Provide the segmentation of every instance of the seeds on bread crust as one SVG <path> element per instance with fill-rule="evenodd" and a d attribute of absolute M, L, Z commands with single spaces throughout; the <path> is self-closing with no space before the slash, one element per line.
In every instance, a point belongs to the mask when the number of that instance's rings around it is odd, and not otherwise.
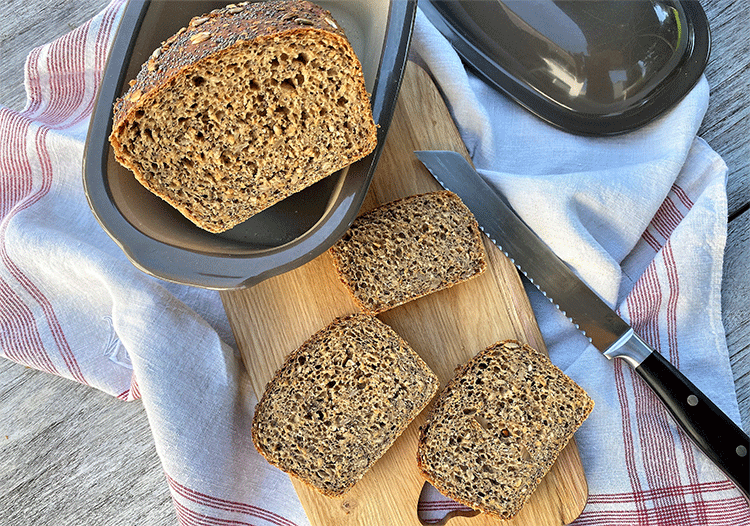
<path fill-rule="evenodd" d="M 161 45 L 143 66 L 127 93 L 115 103 L 113 129 L 109 139 L 118 162 L 135 174 L 136 179 L 202 229 L 215 233 L 226 231 L 272 205 L 368 155 L 377 145 L 376 129 L 360 63 L 342 29 L 330 25 L 331 13 L 305 0 L 271 0 L 266 2 L 234 4 L 197 17 Z"/>

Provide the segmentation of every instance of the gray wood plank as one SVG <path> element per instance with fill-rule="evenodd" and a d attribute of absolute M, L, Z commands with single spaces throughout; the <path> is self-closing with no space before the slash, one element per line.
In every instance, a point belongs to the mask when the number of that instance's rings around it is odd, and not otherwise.
<path fill-rule="evenodd" d="M 108 5 L 108 0 L 3 0 L 0 4 L 0 18 L 3 22 L 0 26 L 0 56 L 2 60 L 3 72 L 0 76 L 0 103 L 9 108 L 17 111 L 23 109 L 26 99 L 25 90 L 23 86 L 23 69 L 27 55 L 35 47 L 53 40 L 69 32 L 89 20 Z"/>
<path fill-rule="evenodd" d="M 746 37 L 750 32 L 750 1 L 701 0 L 709 20 L 712 39 L 712 51 L 705 73 L 711 88 L 708 112 L 698 133 L 720 154 L 729 167 L 728 188 L 729 215 L 731 219 L 750 204 L 750 194 L 747 190 L 750 183 L 750 78 L 750 40 Z"/>
<path fill-rule="evenodd" d="M 744 430 L 750 433 L 750 323 L 750 264 L 750 210 L 735 218 L 729 225 L 728 242 L 725 252 L 722 299 L 723 317 L 734 378 Z"/>
<path fill-rule="evenodd" d="M 700 0 L 708 16 L 712 37 L 712 50 L 706 73 L 711 89 L 708 112 L 698 133 L 724 158 L 729 170 L 727 188 L 729 223 L 722 289 L 722 312 L 744 431 L 750 432 L 750 313 L 750 243 L 747 232 L 750 221 L 750 213 L 747 209 L 750 201 L 750 105 L 750 39 L 738 36 L 750 33 L 750 3 L 741 1 Z"/>
<path fill-rule="evenodd" d="M 0 523 L 10 525 L 79 525 L 84 524 L 176 526 L 177 518 L 143 407 L 140 402 L 122 402 L 89 387 L 0 359 L 0 501 Z"/>

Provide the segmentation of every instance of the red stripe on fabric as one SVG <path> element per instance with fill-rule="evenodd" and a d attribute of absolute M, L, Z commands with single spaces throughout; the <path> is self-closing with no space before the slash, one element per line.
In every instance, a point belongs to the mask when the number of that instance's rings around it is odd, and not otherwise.
<path fill-rule="evenodd" d="M 638 468 L 635 456 L 635 445 L 636 441 L 632 423 L 630 417 L 629 401 L 626 384 L 624 370 L 625 366 L 621 360 L 614 360 L 613 367 L 617 395 L 619 400 L 621 409 L 623 446 L 626 468 L 635 500 L 635 504 L 638 511 L 645 513 L 645 502 L 642 497 L 643 493 L 640 480 L 638 476 Z M 636 524 L 640 525 L 644 523 L 640 521 Z"/>
<path fill-rule="evenodd" d="M 109 43 L 113 25 L 116 17 L 123 2 L 121 1 L 114 4 L 110 5 L 109 9 L 105 12 L 96 34 L 96 38 L 94 43 L 93 74 L 92 78 L 93 82 L 86 104 L 77 110 L 78 116 L 68 125 L 72 126 L 89 118 L 94 110 L 94 106 L 96 103 L 96 95 L 99 90 L 109 49 Z M 90 23 L 85 26 L 86 34 L 90 31 Z M 81 80 L 86 84 L 86 77 L 82 75 Z"/>
<path fill-rule="evenodd" d="M 0 280 L 0 297 L 2 301 L 3 308 L 0 312 L 0 327 L 2 331 L 0 335 L 3 350 L 7 357 L 21 364 L 54 374 L 59 374 L 44 346 L 42 339 L 37 330 L 37 326 L 32 313 L 28 307 L 18 296 L 5 280 Z"/>
<path fill-rule="evenodd" d="M 657 211 L 654 217 L 645 231 L 642 236 L 643 241 L 647 243 L 655 252 L 659 251 L 683 219 L 685 214 L 676 203 L 675 198 L 685 209 L 689 210 L 693 204 L 683 189 L 677 185 L 673 185 L 669 194 Z M 661 240 L 657 239 L 657 235 Z"/>
<path fill-rule="evenodd" d="M 654 252 L 658 252 L 660 248 L 660 243 L 651 232 L 648 228 L 642 235 L 642 239 L 651 247 Z"/>
<path fill-rule="evenodd" d="M 646 477 L 646 483 L 650 488 L 653 484 L 653 451 L 660 451 L 664 445 L 652 443 L 657 436 L 663 439 L 663 434 L 656 432 L 656 424 L 653 419 L 652 393 L 643 392 L 643 383 L 632 374 L 628 383 L 633 393 L 633 420 L 630 415 L 630 402 L 627 395 L 628 391 L 622 365 L 618 364 L 616 368 L 617 389 L 622 409 L 623 435 L 626 441 L 626 462 L 627 470 L 630 475 L 631 486 L 637 495 L 642 491 L 641 481 L 637 474 L 639 470 L 637 459 L 636 448 L 638 448 Z M 654 266 L 650 266 L 635 284 L 633 290 L 626 300 L 632 324 L 637 333 L 647 341 L 659 342 L 658 325 L 651 323 L 658 310 L 661 295 L 655 280 Z M 638 509 L 642 512 L 646 511 L 644 501 L 638 501 Z M 643 516 L 640 516 L 638 524 L 645 524 Z"/>
<path fill-rule="evenodd" d="M 31 51 L 26 63 L 30 103 L 22 115 L 8 110 L 0 110 L 0 211 L 3 223 L 0 233 L 0 258 L 10 273 L 41 307 L 54 340 L 72 377 L 79 382 L 87 384 L 50 302 L 10 258 L 5 243 L 8 222 L 18 213 L 31 207 L 50 191 L 54 169 L 45 143 L 48 127 L 39 128 L 34 139 L 42 174 L 40 189 L 33 193 L 33 173 L 26 152 L 30 123 L 28 117 L 41 107 L 43 98 L 38 67 L 44 46 Z M 47 62 L 50 70 L 51 102 L 41 115 L 54 116 L 50 123 L 62 122 L 78 109 L 85 92 L 85 58 L 86 38 L 92 21 L 48 46 Z M 38 332 L 15 329 L 14 343 L 19 350 L 6 349 L 9 356 L 21 363 L 47 371 L 59 374 L 52 362 Z M 8 313 L 30 327 L 37 327 L 32 312 L 6 283 L 3 304 L 9 309 Z M 102 24 L 103 31 L 97 32 L 97 42 L 100 48 L 95 58 L 101 64 L 105 63 L 107 46 L 101 45 L 109 41 L 114 19 L 122 2 L 118 2 L 105 14 Z M 88 106 L 84 107 L 81 117 L 87 119 L 93 107 L 94 92 Z"/>
<path fill-rule="evenodd" d="M 69 67 L 68 71 L 77 72 L 73 75 L 68 75 L 60 77 L 69 81 L 64 83 L 65 103 L 63 107 L 63 112 L 60 116 L 60 123 L 71 117 L 79 109 L 84 98 L 86 85 L 84 73 L 85 69 L 85 53 L 89 22 L 77 30 L 69 34 L 70 45 L 64 45 L 62 41 L 59 42 L 59 46 L 52 46 L 61 48 Z"/>
<path fill-rule="evenodd" d="M 185 526 L 253 526 L 252 523 L 236 520 L 216 518 L 190 510 L 189 508 L 175 501 L 173 501 L 175 507 L 181 524 Z"/>
<path fill-rule="evenodd" d="M 120 0 L 111 3 L 102 16 L 93 48 L 94 84 L 89 91 L 89 95 L 84 102 L 86 79 L 85 50 L 93 19 L 73 31 L 46 45 L 33 49 L 26 60 L 26 75 L 29 87 L 29 106 L 22 115 L 30 117 L 42 107 L 44 101 L 40 81 L 39 67 L 42 51 L 46 50 L 46 71 L 49 75 L 50 94 L 48 104 L 36 119 L 52 128 L 69 127 L 79 123 L 89 117 L 95 104 L 96 96 L 108 55 L 115 20 L 126 0 Z M 66 120 L 77 113 L 73 120 Z"/>
<path fill-rule="evenodd" d="M 39 120 L 52 127 L 59 125 L 72 116 L 81 105 L 85 92 L 85 79 L 83 73 L 85 69 L 85 60 L 86 38 L 90 21 L 83 26 L 54 41 L 50 46 L 47 58 L 47 67 L 50 73 L 50 103 L 39 118 Z"/>
<path fill-rule="evenodd" d="M 590 494 L 587 500 L 587 504 L 596 505 L 618 503 L 630 503 L 639 500 L 654 500 L 660 498 L 664 495 L 670 493 L 675 493 L 685 495 L 691 495 L 697 493 L 702 493 L 706 494 L 722 492 L 735 489 L 736 487 L 732 482 L 727 480 L 709 482 L 668 487 L 651 488 L 642 491 L 640 495 L 636 495 L 630 492 L 625 493 L 599 494 Z"/>
<path fill-rule="evenodd" d="M 648 487 L 671 486 L 679 485 L 679 464 L 675 453 L 676 445 L 669 418 L 663 406 L 646 384 L 638 379 L 634 384 L 634 394 L 636 409 L 636 420 L 638 424 L 641 450 L 641 455 L 643 459 L 644 471 Z M 663 500 L 676 504 L 672 495 L 666 494 Z"/>
<path fill-rule="evenodd" d="M 677 509 L 669 509 L 662 507 L 656 507 L 648 508 L 644 517 L 643 512 L 639 510 L 596 510 L 586 509 L 570 526 L 593 526 L 597 525 L 618 526 L 631 526 L 644 523 L 649 525 L 678 526 L 748 526 L 750 522 L 750 511 L 744 498 L 739 496 L 731 499 L 724 499 L 706 502 L 686 502 Z"/>
<path fill-rule="evenodd" d="M 29 133 L 30 122 L 11 110 L 0 110 L 0 210 L 2 217 L 0 224 L 0 260 L 8 261 L 5 239 L 8 222 L 16 212 L 16 208 L 33 190 L 33 180 L 31 164 L 28 158 L 26 141 Z M 4 348 L 7 355 L 26 365 L 57 374 L 56 368 L 53 364 L 36 330 L 37 326 L 32 313 L 9 284 L 3 281 L 0 293 L 5 321 L 4 335 L 12 338 L 12 345 L 7 339 Z"/>
<path fill-rule="evenodd" d="M 689 210 L 693 207 L 694 203 L 685 190 L 681 186 L 674 184 L 671 190 L 677 197 L 686 209 Z"/>
<path fill-rule="evenodd" d="M 52 164 L 46 145 L 47 128 L 37 128 L 35 135 L 35 145 L 42 173 L 41 184 L 40 188 L 34 193 L 29 192 L 21 199 L 17 200 L 11 210 L 5 214 L 0 231 L 0 259 L 10 274 L 36 302 L 41 308 L 53 337 L 63 359 L 72 377 L 82 383 L 87 384 L 75 358 L 68 345 L 58 320 L 50 302 L 22 271 L 11 259 L 7 251 L 6 238 L 8 221 L 20 212 L 31 207 L 46 195 L 51 187 L 52 175 Z M 21 179 L 31 179 L 32 170 L 27 157 L 22 163 Z M 13 178 L 15 174 L 11 171 L 8 175 Z"/>
<path fill-rule="evenodd" d="M 117 398 L 126 401 L 131 401 L 139 399 L 141 397 L 137 383 L 134 373 L 131 377 L 131 385 L 129 389 L 117 395 Z"/>
<path fill-rule="evenodd" d="M 666 318 L 669 347 L 669 359 L 672 364 L 679 367 L 679 358 L 677 334 L 677 310 L 680 290 L 679 283 L 679 275 L 675 258 L 671 243 L 668 241 L 662 249 L 663 261 L 669 288 L 669 294 L 667 304 L 667 314 Z"/>
<path fill-rule="evenodd" d="M 667 198 L 658 210 L 653 219 L 651 224 L 660 234 L 664 239 L 668 239 L 683 218 L 681 214 L 670 197 Z"/>
<path fill-rule="evenodd" d="M 633 382 L 635 417 L 638 428 L 645 474 L 649 487 L 655 487 L 659 485 L 678 485 L 680 481 L 675 478 L 678 473 L 679 466 L 675 454 L 675 438 L 672 433 L 670 423 L 664 408 L 644 382 L 639 380 Z M 659 334 L 658 315 L 663 300 L 661 286 L 653 264 L 647 269 L 628 298 L 629 304 L 634 306 L 631 318 L 635 330 L 658 351 Z"/>
<path fill-rule="evenodd" d="M 679 347 L 677 333 L 678 306 L 680 290 L 680 282 L 675 255 L 670 241 L 668 241 L 662 250 L 663 260 L 669 287 L 669 294 L 666 319 L 669 345 L 669 353 L 670 361 L 675 367 L 679 367 Z M 684 456 L 684 464 L 691 484 L 697 484 L 699 479 L 693 445 L 686 433 L 679 429 L 679 438 Z M 695 497 L 702 502 L 702 494 L 698 493 Z"/>
<path fill-rule="evenodd" d="M 630 314 L 631 324 L 636 332 L 643 338 L 654 345 L 657 350 L 660 342 L 660 333 L 658 323 L 658 313 L 661 302 L 661 292 L 656 274 L 652 263 L 636 282 L 626 301 Z"/>
<path fill-rule="evenodd" d="M 38 67 L 42 48 L 40 47 L 32 50 L 27 58 L 25 66 L 25 75 L 28 82 L 28 89 L 29 105 L 22 114 L 28 117 L 35 112 L 41 107 L 42 101 L 42 91 L 41 87 Z"/>
<path fill-rule="evenodd" d="M 109 5 L 109 9 L 104 15 L 101 25 L 97 34 L 95 51 L 94 56 L 96 71 L 102 73 L 107 63 L 107 58 L 109 55 L 109 50 L 111 43 L 112 32 L 117 16 L 127 0 L 120 0 Z M 101 74 L 98 78 L 99 82 L 101 79 Z"/>
<path fill-rule="evenodd" d="M 684 466 L 690 482 L 694 484 L 698 482 L 697 469 L 692 447 L 680 429 L 674 432 L 670 416 L 662 404 L 644 382 L 638 381 L 633 384 L 636 414 L 647 482 L 650 487 L 683 485 L 678 466 Z M 668 241 L 662 250 L 663 258 L 652 263 L 636 284 L 628 301 L 634 329 L 659 351 L 660 334 L 659 315 L 663 299 L 662 288 L 655 266 L 659 260 L 665 265 L 667 279 L 665 311 L 668 351 L 672 357 L 677 354 L 677 301 L 679 293 L 679 283 L 670 243 Z M 662 498 L 668 505 L 664 509 L 678 509 L 685 504 L 683 496 L 668 494 Z M 678 459 L 678 450 L 684 454 Z M 699 514 L 701 508 L 695 508 Z M 699 494 L 696 499 L 702 500 Z M 677 447 L 678 440 L 681 447 Z"/>
<path fill-rule="evenodd" d="M 50 301 L 19 268 L 14 265 L 14 276 L 34 298 L 42 309 L 56 344 L 73 378 L 81 383 L 89 385 L 85 379 L 74 354 L 70 348 L 60 323 Z M 36 135 L 36 145 L 42 170 L 43 180 L 42 188 L 31 199 L 24 202 L 23 208 L 27 208 L 37 202 L 48 193 L 51 187 L 53 175 L 53 169 L 51 159 L 46 144 L 47 128 L 40 128 Z M 3 250 L 5 245 L 3 241 Z"/>
<path fill-rule="evenodd" d="M 29 121 L 6 109 L 0 109 L 0 213 L 4 224 L 6 218 L 18 201 L 31 192 L 33 183 L 31 166 L 27 156 L 26 139 L 30 125 Z"/>
<path fill-rule="evenodd" d="M 179 483 L 173 478 L 167 474 L 167 480 L 174 493 L 194 503 L 220 510 L 240 513 L 262 519 L 273 524 L 284 526 L 297 526 L 293 522 L 269 510 L 252 505 L 210 496 L 187 487 Z"/>
<path fill-rule="evenodd" d="M 131 378 L 131 388 L 130 390 L 131 400 L 140 399 L 141 395 L 138 383 L 135 374 L 133 374 Z"/>

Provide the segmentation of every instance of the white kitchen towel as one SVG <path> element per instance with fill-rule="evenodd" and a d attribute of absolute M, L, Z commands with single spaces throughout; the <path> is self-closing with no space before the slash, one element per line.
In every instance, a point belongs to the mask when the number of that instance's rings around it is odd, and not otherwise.
<path fill-rule="evenodd" d="M 288 478 L 258 457 L 248 437 L 254 400 L 217 293 L 160 282 L 136 270 L 95 221 L 87 205 L 81 184 L 83 148 L 95 94 L 124 2 L 116 0 L 95 19 L 57 41 L 34 50 L 26 63 L 27 106 L 21 113 L 0 108 L 0 352 L 8 359 L 97 388 L 124 400 L 142 399 L 181 525 L 255 524 L 302 525 L 309 524 Z M 544 125 L 465 72 L 456 56 L 420 13 L 415 29 L 414 50 L 439 83 L 477 165 L 490 182 L 503 191 L 526 220 L 650 341 L 735 419 L 739 420 L 719 312 L 720 276 L 726 216 L 724 181 L 726 170 L 720 158 L 695 136 L 709 94 L 704 80 L 676 110 L 643 130 L 617 138 L 589 139 L 574 137 Z M 578 524 L 750 525 L 747 503 L 732 486 L 681 434 L 637 378 L 625 367 L 602 358 L 545 299 L 529 289 L 552 359 L 591 392 L 598 406 L 577 436 L 589 483 L 590 499 Z"/>
<path fill-rule="evenodd" d="M 506 98 L 463 66 L 457 54 L 420 11 L 412 40 L 412 58 L 430 72 L 442 92 L 480 174 L 506 197 L 520 216 L 654 348 L 673 363 L 737 423 L 740 419 L 721 317 L 721 273 L 726 234 L 726 164 L 702 139 L 695 137 L 708 105 L 709 87 L 704 77 L 678 106 L 642 129 L 615 137 L 597 138 L 576 136 L 553 128 Z M 595 401 L 595 409 L 576 436 L 589 486 L 587 506 L 574 525 L 604 524 L 615 525 L 653 524 L 681 526 L 750 524 L 748 501 L 685 435 L 641 379 L 619 360 L 611 362 L 602 356 L 535 287 L 526 286 L 552 361 L 585 388 Z M 434 520 L 459 506 L 433 491 L 420 508 L 421 517 Z"/>

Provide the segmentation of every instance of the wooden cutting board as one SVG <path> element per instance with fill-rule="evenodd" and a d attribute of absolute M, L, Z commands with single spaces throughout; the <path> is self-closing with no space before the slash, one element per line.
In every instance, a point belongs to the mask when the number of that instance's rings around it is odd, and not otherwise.
<path fill-rule="evenodd" d="M 458 365 L 466 362 L 480 350 L 500 340 L 516 338 L 546 352 L 536 321 L 516 269 L 494 245 L 485 239 L 489 262 L 488 270 L 479 277 L 381 314 L 379 318 L 394 328 L 422 357 L 445 385 Z M 339 316 L 358 311 L 335 274 L 329 254 L 325 253 L 306 265 L 245 290 L 222 292 L 223 302 L 258 399 L 286 355 L 294 350 L 315 332 Z M 441 189 L 414 155 L 414 149 L 451 149 L 467 155 L 465 147 L 440 95 L 430 78 L 420 67 L 410 63 L 406 71 L 393 121 L 385 147 L 362 211 L 396 198 Z M 326 498 L 294 479 L 295 488 L 313 526 L 355 525 L 380 526 L 419 524 L 416 511 L 423 480 L 416 466 L 417 432 L 425 417 L 424 412 L 344 498 Z M 587 487 L 576 445 L 572 440 L 522 511 L 511 521 L 501 521 L 481 516 L 452 518 L 448 524 L 474 526 L 498 524 L 541 526 L 568 524 L 580 514 L 587 499 Z"/>

